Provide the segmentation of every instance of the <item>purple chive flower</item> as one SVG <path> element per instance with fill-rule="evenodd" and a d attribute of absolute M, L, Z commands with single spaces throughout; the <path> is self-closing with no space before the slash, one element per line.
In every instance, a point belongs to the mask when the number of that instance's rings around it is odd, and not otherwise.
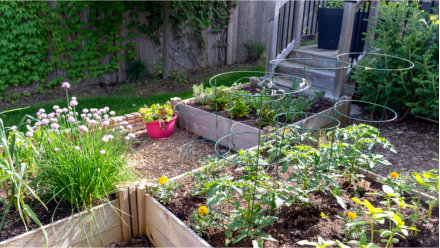
<path fill-rule="evenodd" d="M 132 129 L 133 128 L 132 125 L 127 125 L 127 129 Z"/>
<path fill-rule="evenodd" d="M 120 124 L 126 126 L 124 125 L 128 125 L 128 121 L 122 121 Z"/>
<path fill-rule="evenodd" d="M 114 111 L 110 111 L 110 115 L 113 116 L 115 116 L 115 112 Z"/>
<path fill-rule="evenodd" d="M 63 112 L 66 113 L 68 112 L 68 109 L 67 108 L 63 108 Z"/>
<path fill-rule="evenodd" d="M 79 126 L 80 131 L 87 132 L 88 132 L 88 128 L 84 125 L 80 125 L 82 126 Z"/>
<path fill-rule="evenodd" d="M 56 112 L 60 107 L 58 105 L 54 105 L 53 108 Z"/>
<path fill-rule="evenodd" d="M 51 124 L 50 126 L 53 130 L 57 130 L 59 127 L 60 126 L 56 123 Z"/>
<path fill-rule="evenodd" d="M 39 111 L 37 112 L 41 113 L 45 113 L 45 109 L 39 109 Z"/>
<path fill-rule="evenodd" d="M 70 123 L 73 123 L 75 120 L 75 118 L 73 117 L 69 117 L 67 121 Z"/>
<path fill-rule="evenodd" d="M 50 139 L 48 139 L 48 143 L 51 144 L 52 142 L 52 140 Z"/>
<path fill-rule="evenodd" d="M 51 122 L 58 123 L 58 119 L 54 118 L 50 119 Z"/>
<path fill-rule="evenodd" d="M 103 142 L 106 143 L 109 141 L 108 137 L 106 136 L 105 135 L 102 139 Z"/>
<path fill-rule="evenodd" d="M 28 146 L 24 143 L 23 142 L 22 147 L 26 149 L 27 147 Z"/>
<path fill-rule="evenodd" d="M 77 99 L 77 98 L 73 96 L 72 98 L 71 96 L 71 99 L 76 101 Z"/>
<path fill-rule="evenodd" d="M 47 118 L 47 114 L 43 114 L 45 113 L 41 114 L 40 116 L 42 119 Z"/>
<path fill-rule="evenodd" d="M 34 131 L 38 129 L 38 127 L 37 126 L 33 126 L 32 129 L 33 131 L 34 129 Z"/>
<path fill-rule="evenodd" d="M 102 154 L 105 154 L 107 152 L 104 150 L 100 150 L 101 155 Z"/>
<path fill-rule="evenodd" d="M 84 109 L 81 111 L 85 114 L 86 114 L 90 111 L 88 109 Z"/>
<path fill-rule="evenodd" d="M 72 107 L 74 107 L 78 105 L 78 102 L 76 100 L 72 100 L 69 105 Z"/>
<path fill-rule="evenodd" d="M 62 84 L 62 88 L 68 89 L 69 87 L 70 89 L 70 84 L 67 82 L 63 82 Z"/>
<path fill-rule="evenodd" d="M 106 120 L 107 121 L 103 121 L 102 124 L 104 126 L 109 126 L 110 124 L 110 122 Z"/>
<path fill-rule="evenodd" d="M 79 146 L 75 146 L 75 150 L 79 151 L 80 150 Z"/>
<path fill-rule="evenodd" d="M 17 126 L 13 126 L 10 128 L 14 131 L 18 130 L 17 129 Z"/>
<path fill-rule="evenodd" d="M 111 140 L 115 137 L 113 135 L 106 135 L 109 140 Z"/>
<path fill-rule="evenodd" d="M 33 136 L 33 132 L 29 131 L 27 132 L 26 133 L 26 137 L 32 137 Z"/>
<path fill-rule="evenodd" d="M 32 122 L 30 121 L 32 120 L 28 119 L 25 121 L 29 124 Z"/>
<path fill-rule="evenodd" d="M 129 135 L 128 137 L 127 135 L 124 139 L 127 141 L 131 140 L 130 139 Z"/>
<path fill-rule="evenodd" d="M 80 114 L 81 118 L 85 119 L 86 118 L 86 114 L 81 114 L 81 116 Z"/>
<path fill-rule="evenodd" d="M 115 120 L 114 121 L 117 123 L 122 121 L 122 118 L 121 117 L 117 117 L 113 119 Z"/>
<path fill-rule="evenodd" d="M 131 133 L 130 133 L 127 135 L 131 138 L 135 138 L 135 134 Z"/>
<path fill-rule="evenodd" d="M 44 119 L 41 121 L 41 125 L 48 125 L 49 123 L 49 119 Z"/>
<path fill-rule="evenodd" d="M 56 151 L 54 152 L 58 152 L 57 153 L 61 150 L 58 148 L 53 149 Z"/>

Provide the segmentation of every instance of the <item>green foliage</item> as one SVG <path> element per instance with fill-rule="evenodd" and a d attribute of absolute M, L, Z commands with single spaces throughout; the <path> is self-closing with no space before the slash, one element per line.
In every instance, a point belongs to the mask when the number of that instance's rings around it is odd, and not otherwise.
<path fill-rule="evenodd" d="M 144 108 L 140 108 L 138 112 L 142 114 L 142 117 L 146 123 L 147 122 L 159 121 L 159 123 L 169 122 L 173 118 L 174 112 L 170 102 L 168 102 L 164 105 L 160 107 L 160 104 L 152 104 L 151 107 L 145 106 Z"/>
<path fill-rule="evenodd" d="M 182 86 L 186 85 L 188 80 L 187 77 L 187 72 L 185 71 L 173 71 L 175 72 L 170 72 L 169 77 L 172 81 L 173 85 L 178 86 Z"/>
<path fill-rule="evenodd" d="M 66 113 L 65 117 L 53 115 L 57 122 L 52 121 L 48 124 L 43 124 L 47 119 L 41 115 L 34 120 L 36 124 L 34 129 L 29 128 L 27 135 L 32 137 L 32 143 L 40 148 L 39 152 L 33 153 L 37 166 L 37 174 L 34 181 L 42 193 L 50 194 L 53 198 L 71 203 L 72 207 L 81 210 L 91 208 L 95 200 L 105 201 L 110 194 L 116 191 L 115 185 L 135 179 L 133 172 L 125 163 L 125 159 L 131 144 L 130 139 L 133 134 L 126 134 L 122 128 L 114 129 L 110 127 L 110 119 L 104 115 L 109 113 L 109 109 L 90 109 L 91 113 L 96 113 L 99 118 L 93 116 L 89 119 L 75 115 L 75 108 Z M 98 124 L 100 129 L 96 128 Z"/>
<path fill-rule="evenodd" d="M 158 198 L 162 203 L 167 204 L 170 200 L 174 198 L 174 195 L 172 191 L 177 189 L 181 187 L 181 185 L 177 183 L 173 182 L 168 182 L 167 178 L 163 177 L 159 178 L 159 185 L 155 185 L 157 186 L 149 188 L 149 193 Z M 167 180 L 164 182 L 160 181 L 160 180 L 164 178 Z"/>
<path fill-rule="evenodd" d="M 409 3 L 405 0 L 395 2 L 381 2 L 378 18 L 373 19 L 373 28 L 366 38 L 366 49 L 404 58 L 411 61 L 416 65 L 413 69 L 400 72 L 381 72 L 360 68 L 354 69 L 353 78 L 357 82 L 356 93 L 362 100 L 373 102 L 388 106 L 404 116 L 408 114 L 419 115 L 430 118 L 437 119 L 439 110 L 439 86 L 438 39 L 439 33 L 438 16 L 429 17 L 418 8 L 419 1 Z M 391 58 L 372 56 L 367 56 L 358 63 L 367 67 L 382 68 L 402 68 L 410 66 L 407 62 Z"/>
<path fill-rule="evenodd" d="M 205 105 L 209 104 L 213 97 L 213 89 L 211 88 L 205 88 L 202 82 L 200 85 L 193 85 L 193 94 L 196 100 L 196 103 L 201 105 Z"/>
<path fill-rule="evenodd" d="M 1 202 L 4 207 L 0 224 L 0 231 L 13 204 L 18 213 L 27 231 L 32 219 L 38 226 L 42 227 L 42 224 L 30 206 L 24 200 L 29 197 L 38 201 L 45 209 L 46 207 L 35 192 L 35 188 L 30 187 L 30 178 L 33 176 L 29 173 L 30 167 L 34 166 L 34 160 L 29 159 L 28 153 L 36 153 L 38 149 L 34 145 L 23 133 L 17 131 L 17 127 L 11 128 L 5 128 L 2 119 L 0 119 L 0 184 L 4 193 L 4 196 L 0 197 Z M 47 234 L 43 227 L 43 232 L 46 248 L 47 246 Z M 22 125 L 23 121 L 19 123 Z"/>
<path fill-rule="evenodd" d="M 247 41 L 244 45 L 247 50 L 248 54 L 248 60 L 251 61 L 255 61 L 260 59 L 265 50 L 265 44 L 263 43 L 258 42 L 250 40 L 251 41 Z"/>
<path fill-rule="evenodd" d="M 325 1 L 325 7 L 328 8 L 340 9 L 344 9 L 345 1 L 346 0 L 333 0 L 329 1 Z"/>
<path fill-rule="evenodd" d="M 40 82 L 45 80 L 48 72 L 48 65 L 46 62 L 46 56 L 49 46 L 49 35 L 46 26 L 46 16 L 49 10 L 47 2 L 8 1 L 4 2 L 0 5 L 0 83 L 0 96 L 3 95 L 5 89 L 9 86 L 26 86 L 33 82 Z"/>
<path fill-rule="evenodd" d="M 137 60 L 132 60 L 128 61 L 126 71 L 128 76 L 128 80 L 137 80 L 144 79 L 148 77 L 149 77 L 149 73 L 147 65 L 140 59 L 135 59 Z"/>
<path fill-rule="evenodd" d="M 229 115 L 234 118 L 242 118 L 248 116 L 250 112 L 248 106 L 241 100 L 238 99 L 234 100 L 234 102 L 235 106 L 229 111 Z"/>

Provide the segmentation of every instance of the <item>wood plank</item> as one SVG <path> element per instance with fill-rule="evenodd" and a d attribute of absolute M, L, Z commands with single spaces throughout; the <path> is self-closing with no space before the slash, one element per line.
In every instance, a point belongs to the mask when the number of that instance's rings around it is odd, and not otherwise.
<path fill-rule="evenodd" d="M 342 27 L 338 47 L 338 53 L 341 54 L 350 52 L 351 38 L 353 33 L 353 29 L 356 10 L 356 2 L 345 2 L 344 15 L 343 13 Z M 344 68 L 337 71 L 336 75 L 337 91 L 337 96 L 339 97 L 343 94 L 343 90 L 346 79 L 346 69 Z"/>
<path fill-rule="evenodd" d="M 114 200 L 108 203 L 93 207 L 90 214 L 85 211 L 44 226 L 44 228 L 48 235 L 49 247 L 57 246 L 62 247 L 74 246 L 75 247 L 80 247 L 87 243 L 87 237 L 91 246 L 105 246 L 107 243 L 120 241 L 122 236 L 120 228 L 121 224 L 121 220 L 117 210 L 119 206 L 118 200 Z M 0 247 L 44 247 L 44 239 L 41 227 L 23 234 L 19 235 L 7 240 L 0 242 Z"/>
<path fill-rule="evenodd" d="M 137 196 L 137 206 L 138 214 L 139 230 L 139 234 L 142 235 L 146 234 L 146 215 L 145 211 L 146 207 L 146 187 L 142 186 L 138 186 L 136 190 Z"/>
<path fill-rule="evenodd" d="M 122 189 L 118 192 L 119 196 L 120 214 L 122 220 L 121 223 L 122 240 L 127 241 L 131 239 L 132 238 L 131 227 L 130 209 L 129 202 L 129 194 L 128 189 Z"/>
<path fill-rule="evenodd" d="M 151 196 L 147 195 L 146 198 L 146 228 L 147 235 L 154 246 L 159 247 L 211 247 L 208 243 L 201 238 L 166 208 Z"/>
<path fill-rule="evenodd" d="M 138 215 L 137 207 L 136 192 L 136 186 L 132 186 L 128 188 L 129 192 L 129 197 L 130 209 L 131 221 L 131 225 L 132 237 L 135 237 L 139 235 Z"/>

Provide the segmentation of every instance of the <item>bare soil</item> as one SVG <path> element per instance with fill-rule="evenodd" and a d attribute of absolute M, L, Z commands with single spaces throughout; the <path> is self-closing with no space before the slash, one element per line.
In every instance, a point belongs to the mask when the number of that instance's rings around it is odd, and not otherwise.
<path fill-rule="evenodd" d="M 183 174 L 199 167 L 198 160 L 210 156 L 217 156 L 214 147 L 215 143 L 206 141 L 193 134 L 189 133 L 184 130 L 176 128 L 172 136 L 165 139 L 153 139 L 149 137 L 147 132 L 143 131 L 136 133 L 136 137 L 127 159 L 128 165 L 138 171 L 143 179 L 149 179 L 154 180 L 162 176 L 170 178 Z"/>

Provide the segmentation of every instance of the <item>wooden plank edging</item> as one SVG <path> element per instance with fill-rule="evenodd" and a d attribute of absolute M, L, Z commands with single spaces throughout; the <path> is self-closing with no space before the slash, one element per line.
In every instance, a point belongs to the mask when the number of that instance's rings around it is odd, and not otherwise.
<path fill-rule="evenodd" d="M 119 203 L 117 199 L 108 203 L 102 204 L 91 209 L 95 217 L 98 228 L 88 212 L 84 211 L 71 216 L 43 226 L 48 236 L 48 246 L 51 247 L 55 246 L 60 247 L 78 247 L 91 246 L 93 247 L 105 245 L 111 242 L 116 242 L 121 240 L 121 221 L 118 213 Z M 44 237 L 41 227 L 0 242 L 0 247 L 44 247 Z M 92 230 L 90 230 L 89 221 L 92 221 Z M 100 237 L 102 238 L 102 244 Z"/>

